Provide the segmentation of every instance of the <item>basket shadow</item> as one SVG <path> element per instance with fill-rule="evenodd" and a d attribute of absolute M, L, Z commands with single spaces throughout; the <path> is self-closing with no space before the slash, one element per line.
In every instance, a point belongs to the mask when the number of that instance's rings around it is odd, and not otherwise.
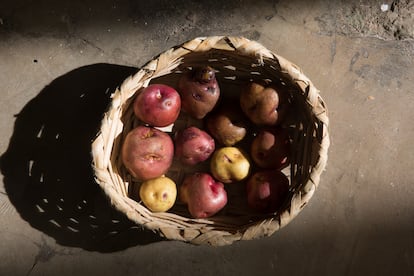
<path fill-rule="evenodd" d="M 4 176 L 5 189 L 11 201 L 21 216 L 33 227 L 52 237 L 60 244 L 66 246 L 79 247 L 89 251 L 110 252 L 120 250 L 137 245 L 142 245 L 162 240 L 158 235 L 128 220 L 126 216 L 114 209 L 105 195 L 95 181 L 91 164 L 91 143 L 99 129 L 102 117 L 110 101 L 110 95 L 125 78 L 135 72 L 136 68 L 107 64 L 94 64 L 75 69 L 55 79 L 24 107 L 16 117 L 14 131 L 7 150 L 1 157 L 1 170 Z"/>

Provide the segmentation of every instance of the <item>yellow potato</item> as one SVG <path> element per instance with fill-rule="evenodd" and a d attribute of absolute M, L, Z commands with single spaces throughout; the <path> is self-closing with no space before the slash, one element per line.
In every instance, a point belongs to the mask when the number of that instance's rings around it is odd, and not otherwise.
<path fill-rule="evenodd" d="M 169 210 L 174 204 L 176 200 L 177 194 L 177 188 L 175 182 L 167 177 L 164 176 L 148 180 L 142 183 L 139 192 L 140 197 L 145 206 L 149 209 L 154 212 L 164 212 Z"/>
<path fill-rule="evenodd" d="M 237 147 L 224 147 L 217 150 L 213 155 L 211 160 L 210 167 L 211 172 L 216 179 L 224 183 L 229 183 L 243 180 L 248 176 L 250 169 L 250 163 L 248 159 L 246 154 Z"/>

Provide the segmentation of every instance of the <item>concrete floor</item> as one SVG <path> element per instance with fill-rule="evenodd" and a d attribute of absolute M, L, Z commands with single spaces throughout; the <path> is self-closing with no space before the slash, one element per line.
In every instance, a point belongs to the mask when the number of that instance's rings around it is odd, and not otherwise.
<path fill-rule="evenodd" d="M 403 2 L 413 11 L 411 1 L 394 1 L 393 9 L 381 13 L 380 2 L 370 1 L 371 5 L 340 1 L 211 1 L 201 4 L 195 1 L 71 1 L 58 6 L 52 0 L 34 1 L 0 1 L 0 90 L 2 97 L 0 104 L 0 143 L 2 181 L 0 195 L 0 275 L 295 275 L 414 275 L 414 150 L 412 143 L 414 136 L 413 112 L 414 94 L 414 36 L 407 27 L 398 29 L 406 32 L 404 36 L 390 34 L 380 20 L 383 13 L 394 16 L 396 3 Z M 260 42 L 273 51 L 299 65 L 319 89 L 329 108 L 331 144 L 328 165 L 317 191 L 310 203 L 295 220 L 269 238 L 236 243 L 230 246 L 215 248 L 162 240 L 155 234 L 132 224 L 122 215 L 112 209 L 93 180 L 90 169 L 89 144 L 99 126 L 100 118 L 108 103 L 110 91 L 126 77 L 155 55 L 196 36 L 223 35 L 241 35 Z M 374 13 L 368 29 L 361 8 Z M 413 20 L 412 12 L 400 20 Z"/>

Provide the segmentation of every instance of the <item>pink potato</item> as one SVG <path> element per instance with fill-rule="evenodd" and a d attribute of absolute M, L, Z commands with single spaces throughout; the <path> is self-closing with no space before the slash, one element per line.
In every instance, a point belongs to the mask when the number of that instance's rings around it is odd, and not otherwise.
<path fill-rule="evenodd" d="M 147 180 L 161 176 L 166 173 L 172 164 L 174 153 L 174 146 L 171 137 L 166 133 L 151 127 L 139 126 L 129 132 L 126 137 L 122 147 L 122 157 L 123 163 L 132 176 L 139 180 Z"/>
<path fill-rule="evenodd" d="M 251 147 L 251 156 L 254 161 L 260 168 L 272 169 L 281 169 L 285 167 L 289 164 L 290 146 L 290 142 L 287 130 L 283 128 L 278 127 L 276 128 L 265 128 L 259 131 L 259 132 L 252 142 Z"/>
<path fill-rule="evenodd" d="M 216 182 L 212 176 L 206 173 L 195 173 L 190 175 L 186 176 L 180 188 L 180 199 L 182 202 L 187 204 L 187 207 L 193 218 L 205 218 L 213 216 L 221 210 L 227 203 L 227 193 L 222 182 Z"/>
<path fill-rule="evenodd" d="M 174 139 L 175 145 L 175 155 L 177 159 L 184 164 L 189 165 L 194 165 L 204 161 L 208 159 L 215 149 L 215 143 L 213 138 L 206 132 L 196 127 L 189 127 L 184 129 L 177 132 Z"/>

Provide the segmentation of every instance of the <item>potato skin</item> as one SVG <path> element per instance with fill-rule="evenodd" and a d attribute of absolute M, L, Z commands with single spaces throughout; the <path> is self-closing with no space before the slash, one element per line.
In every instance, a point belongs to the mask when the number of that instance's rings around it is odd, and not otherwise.
<path fill-rule="evenodd" d="M 224 208 L 228 200 L 226 191 L 223 183 L 215 181 L 215 179 L 208 173 L 197 172 L 186 176 L 183 181 L 182 185 L 180 185 L 180 200 L 187 205 L 188 210 L 192 217 L 197 218 L 204 218 L 211 217 Z"/>
<path fill-rule="evenodd" d="M 155 127 L 165 127 L 175 122 L 179 115 L 181 107 L 181 99 L 177 91 L 173 87 L 162 84 L 153 84 L 142 88 L 136 93 L 138 94 L 133 104 L 134 113 L 138 119 Z"/>
<path fill-rule="evenodd" d="M 183 74 L 178 83 L 178 91 L 181 96 L 181 108 L 191 116 L 197 119 L 203 119 L 215 106 L 220 96 L 220 87 L 215 77 L 214 70 L 210 67 L 204 67 L 200 68 L 196 68 Z"/>
<path fill-rule="evenodd" d="M 266 126 L 278 125 L 282 122 L 287 112 L 287 107 L 289 103 L 287 91 L 284 90 L 282 86 L 273 85 L 267 86 L 254 82 L 250 82 L 242 91 L 240 97 L 240 105 L 243 111 L 252 122 L 257 125 L 268 125 Z"/>
<path fill-rule="evenodd" d="M 174 153 L 174 145 L 171 137 L 167 134 L 155 128 L 143 126 L 139 126 L 129 132 L 126 137 L 122 147 L 122 160 L 124 165 L 131 174 L 134 177 L 139 180 L 147 180 L 161 176 L 166 173 L 172 164 Z"/>
<path fill-rule="evenodd" d="M 174 138 L 175 148 L 175 156 L 179 161 L 185 165 L 195 165 L 204 161 L 208 159 L 215 149 L 215 142 L 213 138 L 205 131 L 193 126 L 192 126 L 177 132 Z"/>
<path fill-rule="evenodd" d="M 167 177 L 163 176 L 162 177 L 154 178 L 143 182 L 140 187 L 139 194 L 140 198 L 143 202 L 145 206 L 149 209 L 154 212 L 165 212 L 172 208 L 176 200 L 177 196 L 177 188 L 175 182 L 171 179 Z"/>
<path fill-rule="evenodd" d="M 251 156 L 254 161 L 260 168 L 273 169 L 281 169 L 285 167 L 289 164 L 290 160 L 290 142 L 288 133 L 286 129 L 279 127 L 266 127 L 259 131 L 259 132 L 252 142 L 251 147 Z"/>
<path fill-rule="evenodd" d="M 214 138 L 221 144 L 227 146 L 232 146 L 241 141 L 245 137 L 247 133 L 247 129 L 246 118 L 241 110 L 232 105 L 221 106 L 217 111 L 213 111 L 207 118 L 206 124 L 207 128 Z"/>
<path fill-rule="evenodd" d="M 265 170 L 257 172 L 251 176 L 247 182 L 246 188 L 247 194 L 247 202 L 249 207 L 257 211 L 264 213 L 268 213 L 275 212 L 281 207 L 285 200 L 288 194 L 289 190 L 289 179 L 281 171 L 271 170 Z"/>

